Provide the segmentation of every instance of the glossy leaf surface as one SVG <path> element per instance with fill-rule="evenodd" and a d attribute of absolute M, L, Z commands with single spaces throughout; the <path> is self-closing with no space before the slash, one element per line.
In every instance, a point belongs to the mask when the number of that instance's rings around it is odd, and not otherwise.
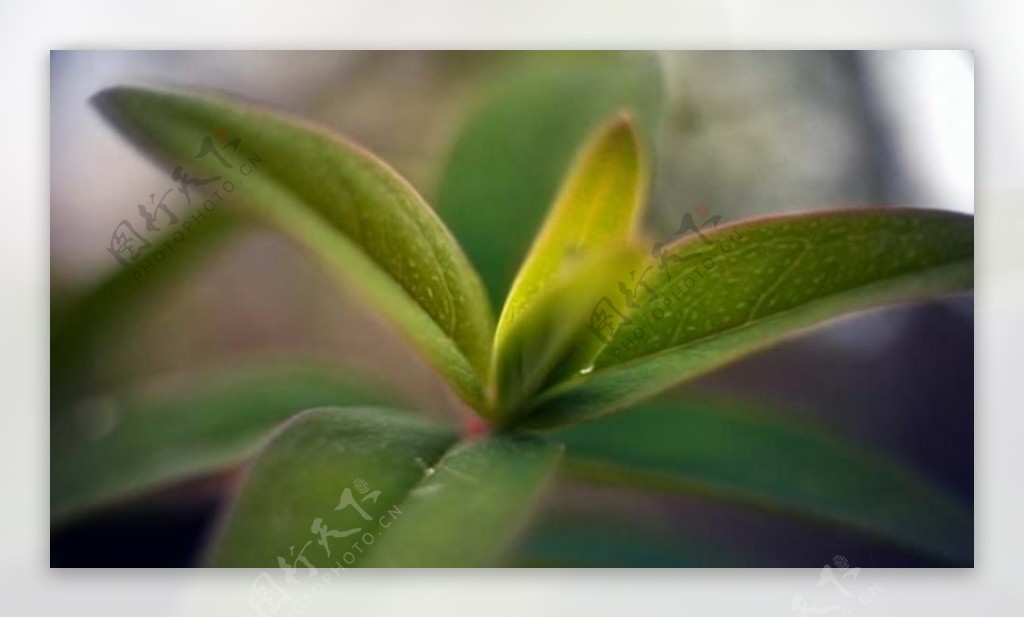
<path fill-rule="evenodd" d="M 295 120 L 252 105 L 213 97 L 184 95 L 121 87 L 103 91 L 93 99 L 103 113 L 138 145 L 178 171 L 178 177 L 197 195 L 206 187 L 211 197 L 194 197 L 193 207 L 241 209 L 247 207 L 309 248 L 373 303 L 373 308 L 388 317 L 472 406 L 482 405 L 482 382 L 489 360 L 494 321 L 480 279 L 447 229 L 412 187 L 384 163 L 356 145 Z"/>
<path fill-rule="evenodd" d="M 635 307 L 629 308 L 623 295 L 614 306 L 621 314 L 596 306 L 591 321 L 597 321 L 599 309 L 605 313 L 609 343 L 596 358 L 593 371 L 554 387 L 542 395 L 530 413 L 529 423 L 535 427 L 548 427 L 590 419 L 623 408 L 807 328 L 861 309 L 938 294 L 969 291 L 973 285 L 973 217 L 945 212 L 897 209 L 823 212 L 769 217 L 689 234 L 664 250 L 675 259 L 651 261 L 643 285 L 625 285 Z"/>

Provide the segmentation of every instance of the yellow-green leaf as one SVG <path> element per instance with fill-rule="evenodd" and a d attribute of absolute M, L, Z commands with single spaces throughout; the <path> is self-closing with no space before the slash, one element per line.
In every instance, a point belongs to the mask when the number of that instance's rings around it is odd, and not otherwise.
<path fill-rule="evenodd" d="M 523 410 L 523 405 L 543 387 L 576 371 L 585 370 L 605 344 L 587 328 L 595 299 L 614 294 L 617 281 L 625 279 L 644 261 L 645 253 L 637 243 L 620 246 L 594 248 L 589 255 L 573 259 L 534 299 L 523 315 L 511 325 L 492 372 L 497 396 L 496 421 L 507 423 Z"/>
<path fill-rule="evenodd" d="M 461 126 L 438 186 L 437 209 L 483 277 L 493 307 L 500 307 L 542 223 L 578 148 L 599 124 L 622 108 L 634 114 L 640 133 L 648 138 L 657 135 L 664 109 L 663 69 L 658 54 L 651 52 L 572 51 L 518 54 L 503 68 L 494 66 L 490 83 Z"/>
<path fill-rule="evenodd" d="M 632 119 L 626 114 L 620 114 L 602 126 L 582 149 L 568 174 L 545 222 L 514 282 L 504 305 L 496 334 L 496 353 L 500 357 L 509 332 L 515 323 L 554 276 L 569 263 L 598 247 L 625 242 L 632 236 L 647 189 L 649 171 Z"/>

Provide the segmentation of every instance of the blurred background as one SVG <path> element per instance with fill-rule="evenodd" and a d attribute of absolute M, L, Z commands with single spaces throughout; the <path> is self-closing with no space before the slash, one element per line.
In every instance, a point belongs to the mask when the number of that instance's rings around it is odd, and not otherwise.
<path fill-rule="evenodd" d="M 727 221 L 758 214 L 871 205 L 974 211 L 974 64 L 969 51 L 904 52 L 54 52 L 51 57 L 51 300 L 54 329 L 79 298 L 121 269 L 107 250 L 114 227 L 171 182 L 100 119 L 87 100 L 104 87 L 121 84 L 173 85 L 226 92 L 287 110 L 349 136 L 392 164 L 435 206 L 484 275 L 496 310 L 578 140 L 607 114 L 623 106 L 634 110 L 654 153 L 655 174 L 646 228 L 653 238 L 668 236 L 697 203 Z M 53 350 L 51 431 L 106 431 L 117 419 L 117 398 L 128 392 L 168 393 L 181 384 L 258 360 L 314 360 L 395 391 L 438 419 L 457 419 L 463 412 L 441 382 L 397 336 L 302 250 L 273 232 L 248 227 L 213 244 L 196 259 L 168 265 L 166 284 L 142 283 L 138 301 L 104 311 L 105 326 L 73 367 Z M 914 469 L 970 504 L 973 499 L 973 296 L 877 310 L 827 325 L 678 389 L 668 397 L 694 394 L 738 402 L 751 401 L 782 415 L 813 422 Z M 856 566 L 928 566 L 927 559 L 855 533 L 698 499 L 639 494 L 561 479 L 544 506 L 545 517 L 588 520 L 626 516 L 636 529 L 657 529 L 679 546 L 668 562 L 682 566 L 820 566 L 842 553 Z M 160 496 L 144 496 L 74 523 L 55 526 L 51 539 L 52 566 L 185 566 L 193 563 L 224 499 L 225 475 L 183 484 Z M 480 203 L 478 178 L 507 183 L 501 203 Z M 546 111 L 523 118 L 523 109 Z"/>

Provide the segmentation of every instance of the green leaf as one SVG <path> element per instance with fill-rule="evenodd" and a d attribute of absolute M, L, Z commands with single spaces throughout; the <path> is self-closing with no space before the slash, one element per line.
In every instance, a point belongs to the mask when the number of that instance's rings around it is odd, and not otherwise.
<path fill-rule="evenodd" d="M 458 137 L 438 189 L 438 209 L 484 278 L 490 300 L 497 306 L 504 301 L 511 284 L 553 200 L 575 152 L 595 126 L 619 110 L 625 109 L 636 118 L 641 135 L 653 136 L 661 115 L 663 91 L 660 65 L 656 56 L 650 53 L 588 52 L 569 55 L 542 54 L 518 69 L 503 72 L 495 78 L 495 86 L 465 123 Z"/>
<path fill-rule="evenodd" d="M 51 518 L 59 520 L 157 487 L 238 464 L 251 454 L 272 427 L 295 413 L 313 406 L 378 403 L 391 400 L 370 390 L 370 386 L 346 380 L 323 368 L 262 366 L 243 369 L 211 379 L 176 384 L 175 392 L 96 399 L 82 404 L 77 413 L 54 424 L 51 436 Z"/>
<path fill-rule="evenodd" d="M 560 451 L 558 446 L 531 438 L 500 436 L 462 443 L 448 430 L 386 409 L 315 409 L 302 414 L 277 435 L 254 462 L 221 531 L 212 562 L 218 566 L 269 567 L 294 564 L 300 553 L 311 566 L 330 568 L 362 566 L 485 566 L 498 558 L 521 525 Z"/>
<path fill-rule="evenodd" d="M 696 531 L 679 530 L 667 525 L 650 528 L 648 522 L 638 522 L 636 517 L 608 517 L 607 513 L 579 509 L 573 517 L 546 518 L 530 530 L 509 560 L 509 566 L 531 568 L 747 568 L 757 565 L 757 556 L 740 555 L 710 538 Z"/>
<path fill-rule="evenodd" d="M 868 452 L 851 447 L 821 431 L 767 415 L 708 402 L 667 400 L 649 403 L 602 422 L 576 426 L 555 433 L 553 438 L 565 443 L 571 456 L 565 466 L 565 472 L 593 480 L 670 492 L 701 495 L 776 510 L 852 527 L 963 565 L 972 563 L 973 521 L 970 508 L 909 471 Z"/>
<path fill-rule="evenodd" d="M 216 206 L 239 207 L 243 204 L 302 243 L 337 270 L 399 328 L 472 406 L 482 406 L 482 379 L 488 367 L 494 322 L 481 281 L 449 232 L 413 188 L 385 164 L 350 142 L 259 107 L 212 97 L 177 95 L 123 87 L 102 91 L 93 99 L 108 119 L 169 167 L 180 165 L 193 180 L 220 176 L 210 202 Z M 226 167 L 212 154 L 203 157 L 204 144 L 216 146 L 231 168 Z"/>
<path fill-rule="evenodd" d="M 417 486 L 402 505 L 403 515 L 369 553 L 363 567 L 493 567 L 526 523 L 535 501 L 558 460 L 563 447 L 536 438 L 499 436 L 475 442 L 463 443 L 449 451 L 437 466 L 436 472 Z"/>
<path fill-rule="evenodd" d="M 652 292 L 636 287 L 635 308 L 594 361 L 594 371 L 557 385 L 539 396 L 525 423 L 536 429 L 584 421 L 623 408 L 807 328 L 857 310 L 944 293 L 969 291 L 973 284 L 973 217 L 946 212 L 892 209 L 888 210 L 834 211 L 760 218 L 704 232 L 705 239 L 691 233 L 665 251 L 685 262 L 668 261 L 665 271 L 652 261 L 644 278 Z"/>
<path fill-rule="evenodd" d="M 508 566 L 538 568 L 592 568 L 741 567 L 760 566 L 756 552 L 737 551 L 722 539 L 681 521 L 664 494 L 651 495 L 649 491 L 627 489 L 620 486 L 577 481 L 572 484 L 563 476 L 545 500 L 544 508 L 534 519 L 506 560 Z"/>

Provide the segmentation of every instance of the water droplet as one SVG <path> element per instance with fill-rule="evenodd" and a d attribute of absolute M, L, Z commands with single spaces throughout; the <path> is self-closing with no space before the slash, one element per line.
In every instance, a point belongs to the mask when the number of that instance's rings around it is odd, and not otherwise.
<path fill-rule="evenodd" d="M 592 364 L 580 370 L 579 369 L 579 374 L 582 375 L 586 375 L 590 373 L 594 370 L 594 365 Z"/>
<path fill-rule="evenodd" d="M 437 492 L 442 488 L 442 484 L 432 484 L 415 488 L 412 493 L 422 496 L 425 495 L 429 495 Z"/>

